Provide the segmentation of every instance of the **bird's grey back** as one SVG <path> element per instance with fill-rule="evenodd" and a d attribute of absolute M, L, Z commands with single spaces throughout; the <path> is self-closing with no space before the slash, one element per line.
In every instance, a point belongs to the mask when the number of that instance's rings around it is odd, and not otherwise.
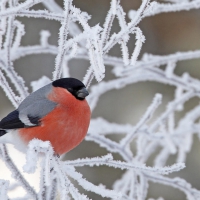
<path fill-rule="evenodd" d="M 31 94 L 19 105 L 18 109 L 15 110 L 10 113 L 0 121 L 0 136 L 2 136 L 6 134 L 8 130 L 13 129 L 17 129 L 21 128 L 38 126 L 42 123 L 42 118 L 52 111 L 56 106 L 58 104 L 54 102 L 47 99 L 48 95 L 52 90 L 52 86 L 53 85 L 49 84 Z"/>
<path fill-rule="evenodd" d="M 25 115 L 29 117 L 36 118 L 41 118 L 45 116 L 55 108 L 57 104 L 55 102 L 48 100 L 47 96 L 52 90 L 52 85 L 51 83 L 47 85 L 34 92 L 27 97 L 19 106 L 17 110 L 18 110 L 20 115 Z"/>
<path fill-rule="evenodd" d="M 52 90 L 52 85 L 51 83 L 43 87 L 32 93 L 22 101 L 18 108 L 18 110 L 21 110 L 30 105 L 34 103 L 39 100 L 44 100 Z"/>

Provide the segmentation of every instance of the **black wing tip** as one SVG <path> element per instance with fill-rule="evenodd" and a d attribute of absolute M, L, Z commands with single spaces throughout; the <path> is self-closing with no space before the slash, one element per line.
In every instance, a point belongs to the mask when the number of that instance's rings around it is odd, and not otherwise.
<path fill-rule="evenodd" d="M 5 130 L 1 129 L 0 130 L 0 137 L 6 134 L 7 132 Z"/>
<path fill-rule="evenodd" d="M 24 128 L 25 126 L 23 122 L 21 122 L 21 120 L 19 118 L 19 111 L 17 110 L 15 110 L 10 113 L 0 121 L 0 130 L 11 129 Z"/>
<path fill-rule="evenodd" d="M 36 126 L 40 125 L 40 122 L 41 118 L 37 116 L 35 117 L 34 117 L 30 115 L 27 116 L 31 123 L 35 125 Z"/>

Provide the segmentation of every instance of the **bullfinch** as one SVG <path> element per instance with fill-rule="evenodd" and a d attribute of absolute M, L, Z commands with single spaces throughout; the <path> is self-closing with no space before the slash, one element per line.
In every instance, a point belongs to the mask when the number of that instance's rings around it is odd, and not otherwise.
<path fill-rule="evenodd" d="M 50 141 L 56 154 L 60 155 L 69 151 L 78 145 L 85 137 L 90 123 L 91 112 L 88 104 L 85 98 L 89 94 L 84 84 L 76 78 L 63 78 L 52 82 L 29 95 L 26 99 L 24 99 L 17 109 L 10 113 L 0 121 L 0 143 L 12 143 L 15 147 L 21 151 L 25 151 L 26 147 L 30 140 L 36 138 L 45 141 Z"/>

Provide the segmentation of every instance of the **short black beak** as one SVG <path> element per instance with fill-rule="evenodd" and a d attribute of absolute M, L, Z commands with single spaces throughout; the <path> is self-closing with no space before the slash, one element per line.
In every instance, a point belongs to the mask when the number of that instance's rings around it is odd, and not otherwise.
<path fill-rule="evenodd" d="M 81 88 L 80 90 L 78 90 L 76 94 L 78 98 L 84 99 L 85 97 L 89 95 L 89 93 L 85 87 Z"/>

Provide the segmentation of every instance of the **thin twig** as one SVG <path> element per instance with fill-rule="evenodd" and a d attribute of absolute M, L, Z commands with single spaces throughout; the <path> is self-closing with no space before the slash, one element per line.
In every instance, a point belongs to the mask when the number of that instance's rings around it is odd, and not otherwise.
<path fill-rule="evenodd" d="M 21 173 L 17 168 L 10 157 L 7 151 L 6 145 L 5 144 L 1 144 L 1 152 L 0 154 L 2 158 L 5 162 L 5 163 L 12 173 L 14 178 L 18 181 L 19 181 L 21 185 L 25 190 L 27 192 L 36 200 L 38 200 L 37 194 L 36 192 L 29 184 L 24 178 Z"/>

